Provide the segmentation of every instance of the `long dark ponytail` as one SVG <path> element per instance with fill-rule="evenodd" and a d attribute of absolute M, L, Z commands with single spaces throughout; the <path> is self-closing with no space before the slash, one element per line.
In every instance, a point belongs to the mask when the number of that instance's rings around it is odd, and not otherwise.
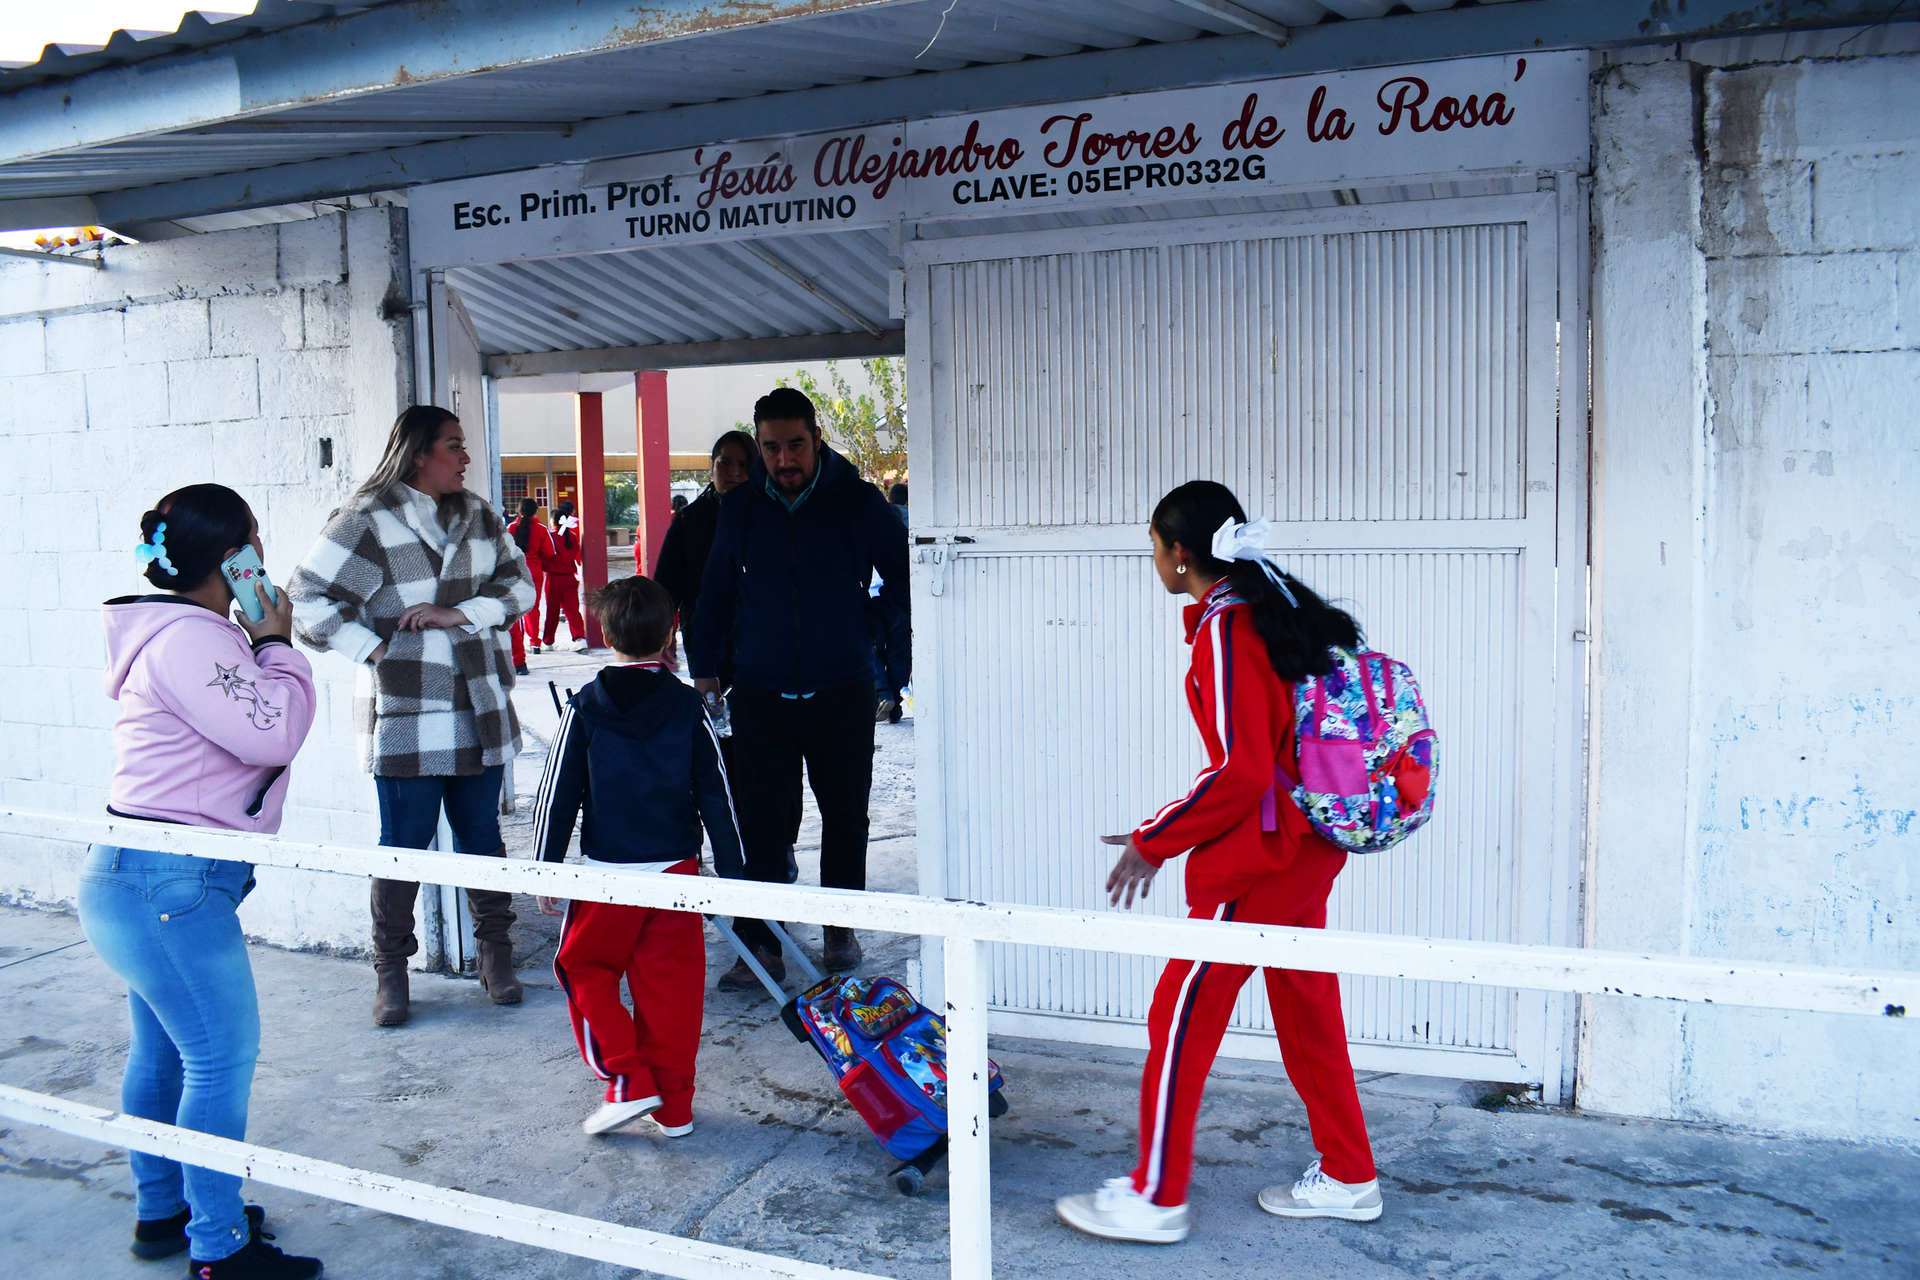
<path fill-rule="evenodd" d="M 575 515 L 576 507 L 572 499 L 563 499 L 555 509 L 555 528 L 560 537 L 561 545 L 568 550 L 572 550 L 577 546 L 574 530 L 563 526 L 564 518 Z"/>
<path fill-rule="evenodd" d="M 524 556 L 529 551 L 534 522 L 534 517 L 538 510 L 539 505 L 537 501 L 529 496 L 521 499 L 519 506 L 519 518 L 515 525 L 513 533 L 514 540 Z"/>
<path fill-rule="evenodd" d="M 1222 561 L 1211 550 L 1214 533 L 1229 520 L 1243 524 L 1248 517 L 1231 490 L 1213 481 L 1192 481 L 1171 491 L 1156 506 L 1150 524 L 1164 546 L 1183 545 L 1192 569 L 1209 577 L 1226 576 L 1236 594 L 1246 601 L 1277 676 L 1290 683 L 1333 670 L 1329 648 L 1358 649 L 1363 643 L 1361 630 L 1350 614 L 1327 603 L 1297 579 L 1283 572 L 1281 576 L 1296 603 L 1290 603 L 1257 562 L 1245 560 Z"/>

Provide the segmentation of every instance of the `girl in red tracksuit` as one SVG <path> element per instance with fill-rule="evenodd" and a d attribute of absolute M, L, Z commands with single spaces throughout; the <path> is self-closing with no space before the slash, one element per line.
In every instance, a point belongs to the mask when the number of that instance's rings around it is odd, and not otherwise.
<path fill-rule="evenodd" d="M 555 511 L 555 521 L 550 540 L 552 551 L 547 570 L 545 589 L 545 619 L 541 642 L 549 649 L 553 647 L 561 614 L 564 610 L 575 648 L 583 650 L 587 647 L 586 632 L 580 611 L 578 577 L 582 536 L 572 499 L 561 501 Z"/>
<path fill-rule="evenodd" d="M 548 568 L 554 557 L 554 542 L 548 530 L 534 518 L 538 510 L 538 503 L 533 498 L 523 498 L 520 503 L 520 516 L 506 526 L 526 561 L 535 590 L 535 607 L 526 615 L 515 620 L 510 630 L 513 663 L 517 674 L 526 675 L 525 633 L 531 629 L 537 633 L 540 620 L 539 604 Z"/>
<path fill-rule="evenodd" d="M 1188 794 L 1163 808 L 1129 835 L 1102 838 L 1125 848 L 1107 883 L 1112 902 L 1130 905 L 1168 859 L 1191 851 L 1184 878 L 1191 917 L 1312 928 L 1325 927 L 1327 898 L 1347 855 L 1317 835 L 1290 799 L 1279 797 L 1277 831 L 1262 830 L 1262 799 L 1274 785 L 1275 763 L 1295 757 L 1293 699 L 1297 681 L 1330 671 L 1329 647 L 1358 648 L 1361 638 L 1354 620 L 1269 564 L 1256 549 L 1264 539 L 1264 521 L 1245 532 L 1246 516 L 1229 489 L 1199 480 L 1177 488 L 1162 500 L 1151 519 L 1155 566 L 1169 592 L 1193 596 L 1184 618 L 1192 656 L 1185 692 L 1209 759 Z M 1059 1216 L 1078 1229 L 1103 1237 L 1159 1243 L 1184 1240 L 1195 1125 L 1206 1078 L 1251 967 L 1174 959 L 1162 973 L 1149 1013 L 1150 1050 L 1142 1082 L 1139 1161 L 1132 1173 L 1094 1192 L 1057 1201 Z M 1278 1217 L 1377 1219 L 1382 1202 L 1348 1051 L 1337 976 L 1268 968 L 1264 978 L 1287 1074 L 1305 1105 L 1319 1158 L 1299 1181 L 1263 1190 L 1259 1206 Z"/>

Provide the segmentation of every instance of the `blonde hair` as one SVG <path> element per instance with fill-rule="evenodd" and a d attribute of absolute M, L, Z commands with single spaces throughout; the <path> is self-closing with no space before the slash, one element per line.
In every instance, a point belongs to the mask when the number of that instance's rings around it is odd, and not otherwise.
<path fill-rule="evenodd" d="M 430 449 L 437 439 L 440 429 L 446 422 L 458 422 L 457 415 L 446 409 L 431 405 L 415 405 L 404 410 L 397 418 L 380 461 L 355 492 L 355 498 L 362 498 L 381 494 L 398 482 L 410 481 L 416 473 L 415 456 Z"/>

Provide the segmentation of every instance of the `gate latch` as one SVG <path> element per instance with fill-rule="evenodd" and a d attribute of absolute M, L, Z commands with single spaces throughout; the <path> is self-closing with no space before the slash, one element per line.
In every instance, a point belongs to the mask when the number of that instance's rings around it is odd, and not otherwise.
<path fill-rule="evenodd" d="M 932 566 L 930 586 L 932 596 L 941 597 L 945 593 L 951 563 L 957 553 L 955 544 L 971 544 L 975 540 L 970 536 L 945 533 L 935 536 L 917 536 L 914 563 Z"/>

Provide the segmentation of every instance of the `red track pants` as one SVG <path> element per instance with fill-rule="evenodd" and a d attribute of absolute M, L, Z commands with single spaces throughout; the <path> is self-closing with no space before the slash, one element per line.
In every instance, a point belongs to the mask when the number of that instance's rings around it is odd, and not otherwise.
<path fill-rule="evenodd" d="M 1150 1050 L 1143 1077 L 1139 1128 L 1142 1157 L 1132 1176 L 1135 1188 L 1161 1206 L 1186 1203 L 1197 1116 L 1208 1075 L 1250 967 L 1173 959 L 1161 974 L 1149 1015 Z M 1272 1014 L 1288 1078 L 1302 1098 L 1326 1176 L 1342 1182 L 1365 1183 L 1376 1174 L 1350 1061 L 1337 977 L 1333 974 L 1267 968 L 1264 972 Z M 1304 843 L 1289 870 L 1256 885 L 1236 901 L 1189 913 L 1194 917 L 1324 929 L 1327 898 L 1346 855 L 1314 839 Z"/>
<path fill-rule="evenodd" d="M 567 907 L 553 969 L 566 994 L 571 1022 L 583 1059 L 599 1078 L 607 1081 L 606 1101 L 634 1101 L 658 1094 L 664 1101 L 655 1118 L 668 1127 L 691 1123 L 696 1059 L 701 1034 L 706 951 L 700 914 L 573 900 Z M 697 861 L 689 859 L 669 869 L 669 873 L 697 875 Z M 620 985 L 624 974 L 633 1005 L 631 1013 L 621 1000 Z"/>
<path fill-rule="evenodd" d="M 525 633 L 529 626 L 537 624 L 538 616 L 537 611 L 512 622 L 510 629 L 512 656 L 513 663 L 517 667 L 526 665 Z M 531 623 L 526 620 L 532 618 Z"/>
<path fill-rule="evenodd" d="M 578 578 L 548 574 L 545 585 L 545 620 L 541 643 L 551 647 L 554 643 L 561 612 L 564 611 L 572 638 L 577 641 L 585 639 L 587 634 L 582 618 L 579 600 L 580 592 Z"/>

